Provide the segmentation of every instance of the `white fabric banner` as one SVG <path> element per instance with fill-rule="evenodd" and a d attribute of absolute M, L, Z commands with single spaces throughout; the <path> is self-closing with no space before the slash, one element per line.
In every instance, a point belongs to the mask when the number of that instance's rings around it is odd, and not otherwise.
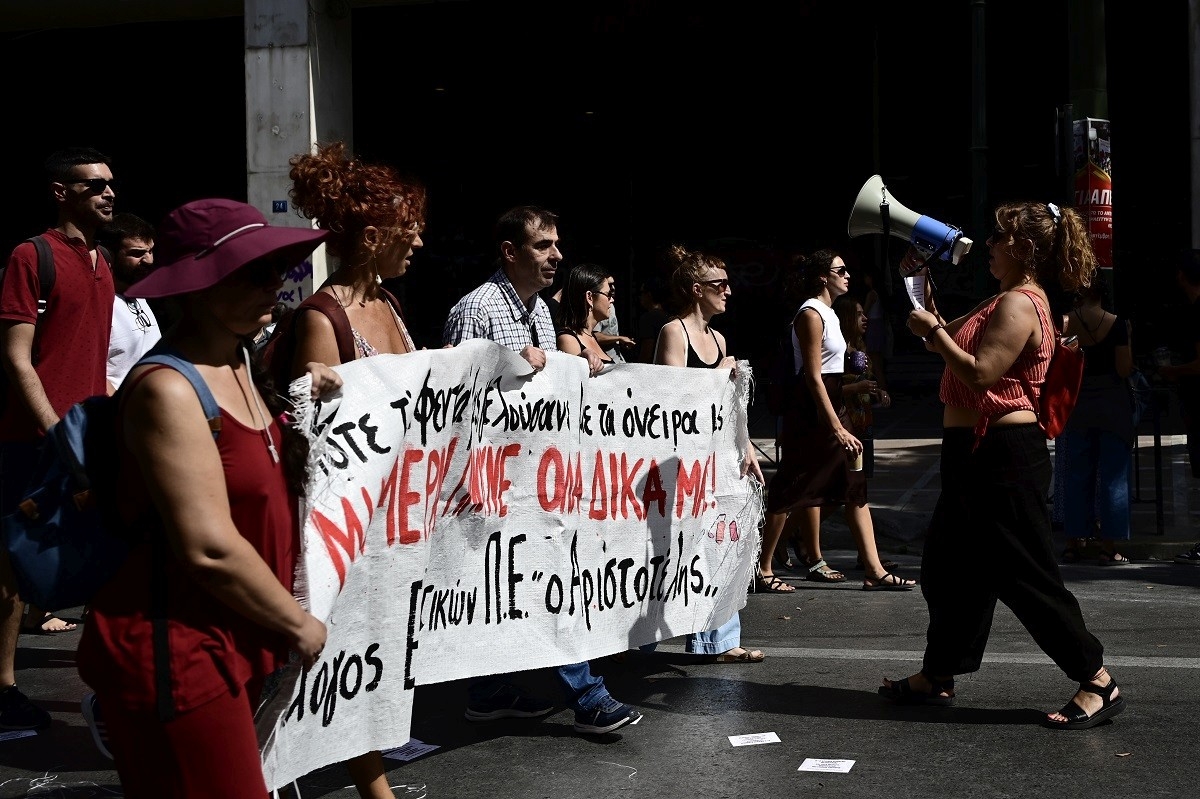
<path fill-rule="evenodd" d="M 318 768 L 375 749 L 396 747 L 408 741 L 413 689 L 416 685 L 579 662 L 654 641 L 719 627 L 744 605 L 758 549 L 762 516 L 761 488 L 753 478 L 740 476 L 741 457 L 748 450 L 747 405 L 751 377 L 748 363 L 740 361 L 737 372 L 634 364 L 616 365 L 589 379 L 584 358 L 549 352 L 546 369 L 534 373 L 520 356 L 489 341 L 475 340 L 450 349 L 371 357 L 336 368 L 345 381 L 339 397 L 297 407 L 297 417 L 313 441 L 297 594 L 330 631 L 322 659 L 307 672 L 291 666 L 257 716 L 266 784 L 275 788 Z"/>

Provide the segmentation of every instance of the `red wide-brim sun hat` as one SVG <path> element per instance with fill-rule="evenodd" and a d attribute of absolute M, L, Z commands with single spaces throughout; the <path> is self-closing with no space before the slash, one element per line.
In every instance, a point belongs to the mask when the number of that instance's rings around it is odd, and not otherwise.
<path fill-rule="evenodd" d="M 189 293 L 211 287 L 240 268 L 264 257 L 278 258 L 299 265 L 328 235 L 328 231 L 302 227 L 271 226 L 263 214 L 251 205 L 229 199 L 204 199 L 188 203 L 170 212 L 159 227 L 155 242 L 156 266 L 153 272 L 130 287 L 124 295 L 136 298 L 158 298 Z"/>

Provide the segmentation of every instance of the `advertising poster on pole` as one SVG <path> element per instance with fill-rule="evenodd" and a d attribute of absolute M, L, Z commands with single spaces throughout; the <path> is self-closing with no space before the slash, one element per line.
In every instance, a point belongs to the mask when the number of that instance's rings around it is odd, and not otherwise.
<path fill-rule="evenodd" d="M 1073 121 L 1075 184 L 1075 205 L 1084 214 L 1088 224 L 1094 250 L 1101 268 L 1113 268 L 1112 229 L 1111 140 L 1109 120 L 1092 118 Z"/>

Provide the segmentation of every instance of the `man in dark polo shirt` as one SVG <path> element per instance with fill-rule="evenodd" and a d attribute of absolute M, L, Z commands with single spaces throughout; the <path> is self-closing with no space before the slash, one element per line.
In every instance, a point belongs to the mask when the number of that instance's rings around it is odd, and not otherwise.
<path fill-rule="evenodd" d="M 0 287 L 0 360 L 6 377 L 0 411 L 0 515 L 12 512 L 27 487 L 31 465 L 44 434 L 76 401 L 107 392 L 106 366 L 114 293 L 111 268 L 95 245 L 96 231 L 111 220 L 115 195 L 109 158 L 91 148 L 73 148 L 53 153 L 45 162 L 48 185 L 58 210 L 57 224 L 43 234 L 49 243 L 55 263 L 55 282 L 47 297 L 41 291 L 35 246 L 24 241 L 10 254 Z M 6 553 L 0 552 L 0 729 L 36 729 L 50 724 L 47 712 L 33 705 L 15 686 L 14 660 L 23 609 Z M 74 628 L 51 616 L 42 621 L 40 612 L 32 630 L 48 632 Z"/>

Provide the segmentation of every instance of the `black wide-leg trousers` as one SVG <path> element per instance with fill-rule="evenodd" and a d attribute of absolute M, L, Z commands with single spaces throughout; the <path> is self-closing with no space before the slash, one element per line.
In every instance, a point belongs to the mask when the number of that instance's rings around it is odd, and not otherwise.
<path fill-rule="evenodd" d="M 992 426 L 973 451 L 976 436 L 970 428 L 946 428 L 941 453 L 941 491 L 925 543 L 920 582 L 930 612 L 923 671 L 940 677 L 977 671 L 983 659 L 997 600 L 1008 606 L 1041 648 L 1075 682 L 1089 681 L 1103 665 L 1103 645 L 1087 630 L 1077 599 L 1064 585 L 1054 551 L 1046 494 L 1051 480 L 1051 463 L 1045 438 L 1037 424 Z"/>

